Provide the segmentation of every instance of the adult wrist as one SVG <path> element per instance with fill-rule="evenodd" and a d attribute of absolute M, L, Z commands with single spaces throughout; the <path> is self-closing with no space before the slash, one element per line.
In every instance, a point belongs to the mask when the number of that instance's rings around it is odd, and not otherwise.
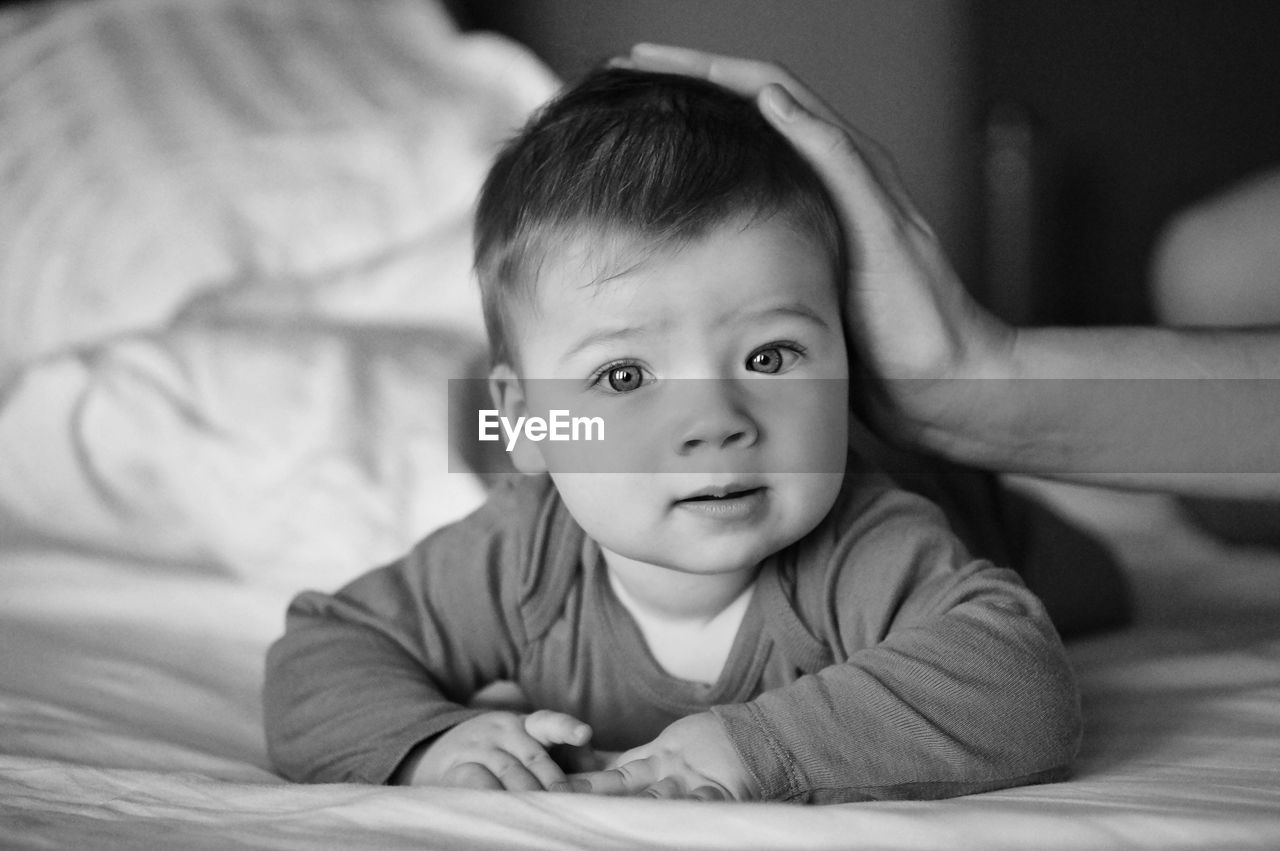
<path fill-rule="evenodd" d="M 900 425 L 908 442 L 957 462 L 986 467 L 1003 467 L 1029 417 L 1029 395 L 1020 391 L 1019 379 L 1026 376 L 1024 334 L 985 315 L 977 319 L 984 327 L 957 356 L 952 358 L 945 369 L 928 377 L 890 378 L 885 380 Z"/>

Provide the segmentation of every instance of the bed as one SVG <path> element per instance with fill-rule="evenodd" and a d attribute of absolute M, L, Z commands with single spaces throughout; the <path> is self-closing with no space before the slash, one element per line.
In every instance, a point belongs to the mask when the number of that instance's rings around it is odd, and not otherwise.
<path fill-rule="evenodd" d="M 285 603 L 301 588 L 333 588 L 480 503 L 484 487 L 462 469 L 449 437 L 447 379 L 474 374 L 482 355 L 479 307 L 469 276 L 469 207 L 492 150 L 557 84 L 552 74 L 518 43 L 490 34 L 460 32 L 445 8 L 428 0 L 98 0 L 6 7 L 0 18 L 0 847 L 29 848 L 977 848 L 1280 848 L 1280 551 L 1219 544 L 1163 497 L 1013 482 L 1099 534 L 1122 563 L 1135 605 L 1131 626 L 1071 641 L 1088 730 L 1071 780 L 951 800 L 809 807 L 769 804 L 701 804 L 553 795 L 286 783 L 271 771 L 262 737 L 259 692 L 265 648 L 282 631 Z"/>

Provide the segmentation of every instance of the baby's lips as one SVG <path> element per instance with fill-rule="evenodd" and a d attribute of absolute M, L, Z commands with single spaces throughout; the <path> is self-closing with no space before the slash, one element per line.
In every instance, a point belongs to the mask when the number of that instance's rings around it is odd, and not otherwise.
<path fill-rule="evenodd" d="M 686 494 L 676 501 L 723 498 L 727 496 L 744 494 L 748 492 L 758 490 L 763 486 L 742 482 L 734 482 L 723 485 L 711 486 L 704 487 Z"/>

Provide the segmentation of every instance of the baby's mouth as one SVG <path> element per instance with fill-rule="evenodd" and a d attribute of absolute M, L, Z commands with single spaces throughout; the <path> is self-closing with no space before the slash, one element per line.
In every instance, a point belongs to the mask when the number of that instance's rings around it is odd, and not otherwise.
<path fill-rule="evenodd" d="M 728 486 L 726 487 L 710 487 L 702 489 L 689 496 L 679 499 L 676 503 L 711 503 L 725 501 L 729 501 L 751 497 L 763 491 L 764 487 L 748 487 Z"/>

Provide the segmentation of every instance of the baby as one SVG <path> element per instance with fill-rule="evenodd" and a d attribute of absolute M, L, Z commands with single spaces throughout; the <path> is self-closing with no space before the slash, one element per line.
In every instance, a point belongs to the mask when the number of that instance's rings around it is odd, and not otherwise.
<path fill-rule="evenodd" d="M 268 745 L 278 768 L 290 779 L 814 802 L 943 797 L 1061 778 L 1075 754 L 1080 733 L 1078 696 L 1061 644 L 1040 603 L 1010 571 L 971 557 L 933 504 L 896 488 L 849 448 L 849 354 L 841 319 L 842 239 L 834 210 L 817 176 L 745 99 L 690 78 L 613 70 L 594 73 L 544 108 L 497 159 L 477 211 L 476 258 L 494 361 L 491 381 L 496 408 L 511 423 L 565 409 L 600 419 L 607 442 L 516 440 L 510 458 L 525 476 L 501 482 L 476 513 L 431 535 L 400 560 L 366 575 L 335 594 L 303 593 L 290 607 L 286 632 L 269 653 L 265 697 Z M 535 711 L 525 714 L 472 705 L 477 692 L 502 681 L 516 684 Z"/>

